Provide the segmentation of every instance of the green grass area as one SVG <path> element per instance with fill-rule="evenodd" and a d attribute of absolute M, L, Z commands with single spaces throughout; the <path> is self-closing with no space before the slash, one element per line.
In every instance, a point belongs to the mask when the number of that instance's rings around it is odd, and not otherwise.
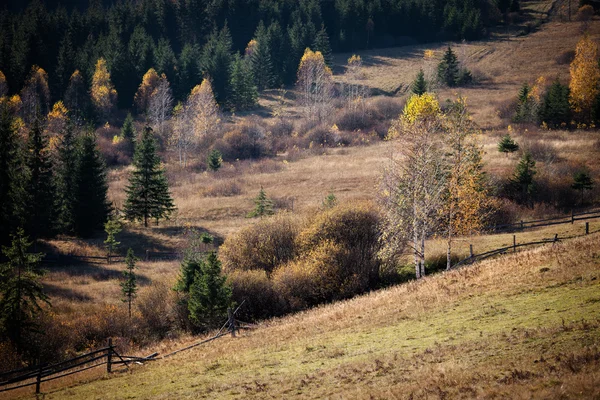
<path fill-rule="evenodd" d="M 596 234 L 557 245 L 506 256 L 457 271 L 445 273 L 266 323 L 236 338 L 225 338 L 171 358 L 71 388 L 53 390 L 45 395 L 49 399 L 172 398 L 407 398 L 412 394 L 413 398 L 532 397 L 548 398 L 558 396 L 592 398 L 600 394 L 600 235 Z"/>

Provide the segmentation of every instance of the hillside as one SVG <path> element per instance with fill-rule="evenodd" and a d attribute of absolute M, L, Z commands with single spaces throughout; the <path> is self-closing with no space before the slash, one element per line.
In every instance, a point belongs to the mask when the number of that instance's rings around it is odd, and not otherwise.
<path fill-rule="evenodd" d="M 46 393 L 48 399 L 177 398 L 356 398 L 595 398 L 600 395 L 599 369 L 600 365 L 600 264 L 599 260 L 600 234 L 493 260 L 470 267 L 434 276 L 350 300 L 261 324 L 259 328 L 234 339 L 228 337 L 167 359 L 101 380 Z"/>

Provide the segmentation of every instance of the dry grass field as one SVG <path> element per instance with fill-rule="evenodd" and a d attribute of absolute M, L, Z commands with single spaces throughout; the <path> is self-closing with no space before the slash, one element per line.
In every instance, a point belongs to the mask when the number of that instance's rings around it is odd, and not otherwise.
<path fill-rule="evenodd" d="M 594 235 L 483 262 L 471 267 L 445 273 L 280 319 L 262 323 L 257 330 L 247 332 L 235 339 L 228 337 L 164 360 L 104 379 L 87 376 L 88 383 L 60 389 L 47 386 L 44 390 L 46 399 L 189 398 L 333 398 L 379 399 L 412 398 L 595 398 L 599 397 L 600 337 L 600 261 L 600 235 Z"/>

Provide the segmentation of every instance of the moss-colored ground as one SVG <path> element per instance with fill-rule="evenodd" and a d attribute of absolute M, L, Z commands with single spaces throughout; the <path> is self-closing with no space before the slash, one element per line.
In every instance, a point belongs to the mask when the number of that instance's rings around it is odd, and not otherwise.
<path fill-rule="evenodd" d="M 600 233 L 583 238 L 503 257 L 460 270 L 446 273 L 267 323 L 235 339 L 227 337 L 161 361 L 79 386 L 49 391 L 45 397 L 52 399 L 84 398 L 90 399 L 131 398 L 171 399 L 176 398 L 386 398 L 599 398 L 600 388 Z"/>

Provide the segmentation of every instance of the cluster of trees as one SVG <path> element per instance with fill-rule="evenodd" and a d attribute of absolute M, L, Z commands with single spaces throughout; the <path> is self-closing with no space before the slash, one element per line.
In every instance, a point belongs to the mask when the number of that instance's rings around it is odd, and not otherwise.
<path fill-rule="evenodd" d="M 497 22 L 499 5 L 485 1 L 454 0 L 450 2 L 431 0 L 338 1 L 330 4 L 312 0 L 299 2 L 288 0 L 238 0 L 227 2 L 148 0 L 136 2 L 117 2 L 108 7 L 98 0 L 70 9 L 60 6 L 48 10 L 44 2 L 36 0 L 0 13 L 0 67 L 12 84 L 12 93 L 22 86 L 32 65 L 38 65 L 51 74 L 50 87 L 53 101 L 63 96 L 74 71 L 78 70 L 84 84 L 89 90 L 98 58 L 102 58 L 111 72 L 120 108 L 130 108 L 138 84 L 147 69 L 154 68 L 159 75 L 164 74 L 174 87 L 174 97 L 181 101 L 207 74 L 212 79 L 219 104 L 230 98 L 228 73 L 235 68 L 237 55 L 249 46 L 252 60 L 247 67 L 253 70 L 255 84 L 259 90 L 294 82 L 296 68 L 307 46 L 328 55 L 332 50 L 343 51 L 378 46 L 394 45 L 399 38 L 410 37 L 425 40 L 440 38 L 457 38 L 476 39 L 484 34 L 485 27 Z"/>
<path fill-rule="evenodd" d="M 422 95 L 427 92 L 432 90 L 436 85 L 441 85 L 450 87 L 463 86 L 472 83 L 473 79 L 471 72 L 465 67 L 461 65 L 455 53 L 449 45 L 437 67 L 436 76 L 428 82 L 425 76 L 423 69 L 420 69 L 416 77 L 411 86 L 411 92 L 416 95 Z"/>
<path fill-rule="evenodd" d="M 557 79 L 548 86 L 543 76 L 539 78 L 533 86 L 525 82 L 519 90 L 513 117 L 514 122 L 528 122 L 539 123 L 548 128 L 569 128 L 576 122 L 576 127 L 594 126 L 600 119 L 600 70 L 598 54 L 598 48 L 595 42 L 586 34 L 579 41 L 576 48 L 575 56 L 570 66 L 570 80 L 568 86 L 563 84 Z"/>

